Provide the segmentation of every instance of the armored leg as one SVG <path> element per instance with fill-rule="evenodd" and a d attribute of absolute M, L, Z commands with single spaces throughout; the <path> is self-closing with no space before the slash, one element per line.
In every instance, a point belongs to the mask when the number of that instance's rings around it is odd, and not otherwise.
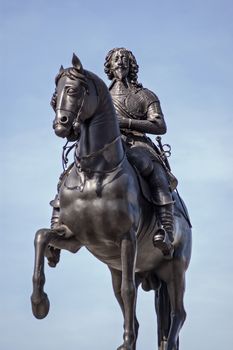
<path fill-rule="evenodd" d="M 157 231 L 154 236 L 153 238 L 153 242 L 154 246 L 160 249 L 164 255 L 164 256 L 168 258 L 172 258 L 174 250 L 172 243 L 174 239 L 173 236 L 173 231 L 174 227 L 173 220 L 173 204 L 166 204 L 168 205 L 158 206 L 157 209 L 157 213 L 161 226 Z"/>
<path fill-rule="evenodd" d="M 133 147 L 127 150 L 127 157 L 130 162 L 136 167 L 147 182 L 150 188 L 151 195 L 156 208 L 156 212 L 158 219 L 160 223 L 160 227 L 157 231 L 153 239 L 153 243 L 155 247 L 161 250 L 162 252 L 168 259 L 172 257 L 174 249 L 172 244 L 173 240 L 173 201 L 170 186 L 166 172 L 164 167 L 159 160 L 152 156 L 150 152 L 146 149 L 142 147 Z"/>
<path fill-rule="evenodd" d="M 155 161 L 153 170 L 148 177 L 148 180 L 156 209 L 157 216 L 161 226 L 159 228 L 154 236 L 153 241 L 154 246 L 160 249 L 167 258 L 171 258 L 173 254 L 174 249 L 172 243 L 174 239 L 173 236 L 174 227 L 173 210 L 173 200 L 167 176 L 164 168 L 160 163 Z"/>

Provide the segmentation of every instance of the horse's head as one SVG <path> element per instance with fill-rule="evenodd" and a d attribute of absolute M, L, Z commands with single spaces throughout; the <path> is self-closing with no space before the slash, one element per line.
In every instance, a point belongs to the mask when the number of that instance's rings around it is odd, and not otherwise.
<path fill-rule="evenodd" d="M 55 105 L 56 116 L 53 122 L 53 127 L 57 136 L 65 138 L 66 136 L 69 140 L 73 140 L 77 139 L 79 132 L 79 127 L 80 123 L 91 117 L 94 113 L 97 107 L 98 101 L 96 87 L 92 79 L 89 79 L 86 74 L 78 57 L 74 53 L 72 61 L 73 66 L 65 69 L 61 66 L 60 70 L 55 80 L 56 86 L 55 96 L 56 100 Z"/>

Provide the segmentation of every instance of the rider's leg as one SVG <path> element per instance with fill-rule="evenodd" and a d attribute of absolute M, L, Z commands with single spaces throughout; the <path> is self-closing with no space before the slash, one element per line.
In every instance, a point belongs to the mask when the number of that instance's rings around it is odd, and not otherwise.
<path fill-rule="evenodd" d="M 152 197 L 156 206 L 156 210 L 161 226 L 154 236 L 153 241 L 155 247 L 161 249 L 164 255 L 169 257 L 172 256 L 174 248 L 173 249 L 172 243 L 174 239 L 173 234 L 174 230 L 173 207 L 174 202 L 172 196 L 166 172 L 162 164 L 157 161 L 152 162 L 154 165 L 153 170 L 148 177 L 148 181 L 151 189 Z"/>
<path fill-rule="evenodd" d="M 153 157 L 149 151 L 142 147 L 133 147 L 127 150 L 127 157 L 131 164 L 132 164 L 136 167 L 147 182 L 149 186 L 153 201 L 156 207 L 156 212 L 159 221 L 161 225 L 159 229 L 156 233 L 153 239 L 154 245 L 163 252 L 163 254 L 169 258 L 172 257 L 174 249 L 172 245 L 173 237 L 173 201 L 169 183 L 166 171 L 160 161 Z"/>

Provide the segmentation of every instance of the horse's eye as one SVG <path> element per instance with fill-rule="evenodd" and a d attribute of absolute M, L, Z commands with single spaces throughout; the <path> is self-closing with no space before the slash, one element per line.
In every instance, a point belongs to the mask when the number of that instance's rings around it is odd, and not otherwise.
<path fill-rule="evenodd" d="M 71 96 L 79 94 L 77 93 L 79 92 L 75 89 L 70 87 L 70 88 L 67 89 L 67 94 Z"/>

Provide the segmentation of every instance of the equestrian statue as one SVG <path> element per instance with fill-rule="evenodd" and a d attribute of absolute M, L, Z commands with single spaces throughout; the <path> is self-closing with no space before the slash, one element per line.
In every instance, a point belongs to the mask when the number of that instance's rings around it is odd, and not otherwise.
<path fill-rule="evenodd" d="M 139 325 L 136 316 L 136 305 L 137 291 L 140 284 L 145 291 L 154 290 L 157 319 L 158 350 L 179 350 L 179 333 L 186 317 L 184 306 L 185 273 L 189 265 L 191 254 L 191 225 L 187 209 L 177 190 L 177 181 L 171 171 L 160 136 L 157 137 L 158 145 L 154 144 L 145 134 L 163 135 L 166 131 L 166 126 L 158 97 L 152 92 L 137 82 L 138 65 L 132 52 L 124 48 L 115 48 L 106 55 L 105 71 L 111 81 L 109 89 L 101 79 L 93 73 L 84 69 L 79 58 L 74 53 L 71 67 L 64 69 L 62 65 L 55 79 L 56 88 L 51 103 L 55 111 L 53 126 L 56 135 L 74 143 L 68 150 L 64 147 L 64 164 L 65 170 L 60 177 L 57 194 L 51 204 L 53 208 L 51 227 L 38 230 L 35 236 L 35 260 L 33 277 L 32 310 L 35 317 L 39 319 L 46 317 L 49 311 L 49 299 L 44 290 L 45 279 L 44 268 L 44 258 L 46 257 L 50 266 L 55 267 L 60 257 L 60 250 L 65 249 L 75 254 L 83 246 L 98 259 L 107 265 L 111 273 L 114 292 L 123 314 L 124 322 L 123 344 L 117 350 L 135 350 Z M 67 154 L 74 147 L 74 162 L 67 168 Z"/>

